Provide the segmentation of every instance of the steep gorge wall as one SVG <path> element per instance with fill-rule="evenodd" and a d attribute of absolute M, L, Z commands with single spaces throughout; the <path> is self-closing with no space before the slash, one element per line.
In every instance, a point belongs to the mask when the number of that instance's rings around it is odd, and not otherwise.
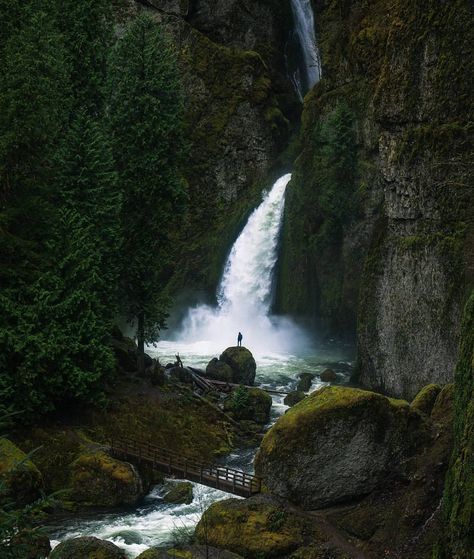
<path fill-rule="evenodd" d="M 467 0 L 439 1 L 338 0 L 314 3 L 322 58 L 323 80 L 305 99 L 301 137 L 301 149 L 288 195 L 279 290 L 279 309 L 283 312 L 319 317 L 321 330 L 332 334 L 351 335 L 357 330 L 359 380 L 366 386 L 409 399 L 426 383 L 451 381 L 457 356 L 462 307 L 466 297 L 466 284 L 473 280 L 473 192 L 471 179 L 473 148 L 473 4 Z M 341 154 L 352 150 L 355 161 L 341 162 Z"/>
<path fill-rule="evenodd" d="M 283 43 L 291 25 L 290 3 L 270 0 L 249 1 L 223 0 L 212 2 L 205 0 L 116 0 L 117 20 L 124 24 L 142 10 L 147 10 L 169 33 L 177 49 L 182 70 L 186 96 L 188 136 L 190 140 L 189 155 L 184 173 L 188 184 L 188 213 L 176 235 L 176 245 L 183 248 L 176 258 L 180 263 L 172 281 L 172 290 L 189 287 L 213 293 L 221 272 L 228 248 L 250 209 L 255 206 L 279 155 L 284 149 L 298 109 L 296 97 L 284 75 Z"/>

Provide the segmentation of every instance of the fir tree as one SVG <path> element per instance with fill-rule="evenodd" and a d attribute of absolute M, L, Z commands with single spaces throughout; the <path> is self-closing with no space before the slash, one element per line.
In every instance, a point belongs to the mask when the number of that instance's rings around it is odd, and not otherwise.
<path fill-rule="evenodd" d="M 162 290 L 169 268 L 171 245 L 169 232 L 175 227 L 183 206 L 184 198 L 184 186 L 179 174 L 179 167 L 183 154 L 183 101 L 175 56 L 158 24 L 148 16 L 142 15 L 133 22 L 112 52 L 109 82 L 110 108 L 109 112 L 113 139 L 113 148 L 124 196 L 122 219 L 124 242 L 123 253 L 123 279 L 125 311 L 129 319 L 137 319 L 137 334 L 140 356 L 140 368 L 143 368 L 144 343 L 155 341 L 166 317 L 166 301 Z"/>

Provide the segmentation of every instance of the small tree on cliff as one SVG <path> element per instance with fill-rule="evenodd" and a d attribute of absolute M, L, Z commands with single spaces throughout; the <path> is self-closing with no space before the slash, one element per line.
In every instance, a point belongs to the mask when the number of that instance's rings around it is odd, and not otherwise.
<path fill-rule="evenodd" d="M 137 321 L 137 334 L 139 349 L 139 369 L 144 369 L 144 343 L 156 340 L 166 318 L 167 300 L 162 291 L 170 271 L 171 241 L 170 237 L 184 204 L 184 183 L 178 171 L 184 151 L 183 130 L 183 101 L 175 56 L 159 25 L 150 16 L 142 15 L 133 22 L 112 52 L 109 76 L 109 109 L 113 148 L 123 195 L 122 223 L 124 242 L 122 254 L 122 281 L 126 314 L 131 321 Z"/>

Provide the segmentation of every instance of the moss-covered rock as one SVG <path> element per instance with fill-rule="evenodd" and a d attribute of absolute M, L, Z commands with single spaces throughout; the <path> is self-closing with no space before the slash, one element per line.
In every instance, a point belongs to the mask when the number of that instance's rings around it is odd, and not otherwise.
<path fill-rule="evenodd" d="M 9 440 L 5 438 L 0 438 L 0 481 L 2 484 L 0 495 L 0 500 L 11 500 L 20 505 L 28 504 L 37 499 L 43 486 L 43 482 L 41 473 L 31 459 L 21 450 Z"/>
<path fill-rule="evenodd" d="M 430 415 L 438 395 L 441 390 L 441 386 L 436 384 L 430 384 L 421 389 L 421 390 L 413 400 L 411 403 L 411 406 L 418 411 Z"/>
<path fill-rule="evenodd" d="M 111 506 L 135 504 L 144 494 L 144 488 L 140 477 L 135 468 L 131 464 L 114 459 L 102 451 L 82 453 L 72 464 L 71 473 L 71 499 L 77 503 L 84 506 L 111 507 Z"/>
<path fill-rule="evenodd" d="M 272 403 L 272 397 L 265 391 L 258 388 L 247 389 L 247 388 L 240 387 L 233 391 L 231 395 L 224 403 L 224 410 L 230 414 L 236 420 L 250 421 L 262 424 L 269 422 Z"/>
<path fill-rule="evenodd" d="M 437 546 L 435 554 L 436 559 L 472 559 L 474 555 L 474 291 L 473 291 L 464 312 L 461 349 L 455 377 L 454 420 L 454 430 L 455 436 L 454 449 L 448 474 L 446 488 L 443 503 L 443 533 Z"/>
<path fill-rule="evenodd" d="M 163 497 L 163 500 L 168 503 L 179 504 L 188 504 L 192 503 L 194 497 L 193 490 L 193 484 L 189 482 L 178 482 L 173 484 L 169 491 L 167 491 Z"/>
<path fill-rule="evenodd" d="M 261 502 L 250 499 L 245 500 L 230 499 L 214 503 L 204 514 L 196 528 L 196 537 L 200 543 L 207 543 L 215 547 L 227 549 L 250 559 L 258 557 L 263 559 L 277 557 L 290 553 L 302 545 L 304 541 L 305 522 L 298 516 L 282 509 L 278 505 Z"/>
<path fill-rule="evenodd" d="M 36 529 L 28 529 L 24 530 L 21 530 L 15 537 L 12 543 L 16 553 L 15 557 L 23 559 L 43 559 L 49 556 L 51 549 L 51 544 L 47 535 L 40 530 Z"/>
<path fill-rule="evenodd" d="M 208 545 L 190 545 L 187 546 L 165 550 L 153 549 L 147 550 L 141 553 L 136 559 L 220 559 L 242 559 L 241 556 L 231 552 L 215 548 Z"/>
<path fill-rule="evenodd" d="M 286 395 L 284 399 L 284 404 L 290 407 L 292 407 L 298 403 L 306 397 L 305 393 L 301 391 L 293 391 Z"/>
<path fill-rule="evenodd" d="M 337 376 L 334 370 L 327 368 L 329 369 L 325 369 L 320 375 L 320 378 L 322 382 L 333 382 L 337 380 Z"/>
<path fill-rule="evenodd" d="M 112 543 L 107 541 L 101 540 L 94 537 L 79 537 L 62 542 L 54 549 L 50 555 L 50 559 L 126 559 L 126 555 L 122 550 Z"/>
<path fill-rule="evenodd" d="M 164 551 L 163 550 L 155 549 L 150 548 L 150 549 L 144 551 L 137 556 L 137 559 L 169 559 L 170 556 Z"/>
<path fill-rule="evenodd" d="M 454 403 L 455 393 L 455 385 L 452 383 L 444 386 L 439 393 L 436 398 L 431 411 L 431 418 L 435 421 L 447 425 L 452 425 L 455 402 Z"/>
<path fill-rule="evenodd" d="M 212 379 L 232 383 L 233 381 L 233 372 L 230 366 L 226 363 L 214 357 L 208 364 L 206 368 L 206 376 Z"/>
<path fill-rule="evenodd" d="M 219 360 L 229 365 L 232 370 L 233 376 L 233 381 L 236 383 L 248 385 L 253 385 L 256 373 L 256 363 L 251 352 L 246 347 L 228 347 L 220 356 Z"/>
<path fill-rule="evenodd" d="M 429 431 L 421 415 L 412 409 L 407 402 L 388 398 L 382 395 L 353 388 L 337 387 L 325 387 L 313 393 L 283 415 L 265 435 L 255 460 L 255 469 L 268 491 L 309 509 L 325 506 L 368 494 L 383 481 L 388 473 L 403 475 L 407 459 L 423 448 L 429 439 Z"/>
<path fill-rule="evenodd" d="M 311 373 L 302 373 L 299 375 L 299 379 L 296 390 L 299 391 L 304 392 L 308 392 L 310 389 L 313 381 L 316 375 L 315 375 Z"/>

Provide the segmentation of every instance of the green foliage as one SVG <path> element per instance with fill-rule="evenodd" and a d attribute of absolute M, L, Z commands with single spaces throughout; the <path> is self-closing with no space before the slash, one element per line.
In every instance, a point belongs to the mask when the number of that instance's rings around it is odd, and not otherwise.
<path fill-rule="evenodd" d="M 232 392 L 231 399 L 231 408 L 234 414 L 238 417 L 241 413 L 245 413 L 247 409 L 251 404 L 251 399 L 248 390 L 242 386 L 239 386 L 236 390 Z"/>
<path fill-rule="evenodd" d="M 434 554 L 437 559 L 471 559 L 474 546 L 474 291 L 465 308 L 459 360 L 456 368 L 455 383 L 454 449 L 448 474 L 443 502 L 443 510 L 444 530 Z"/>
<path fill-rule="evenodd" d="M 114 153 L 124 197 L 122 223 L 124 240 L 122 278 L 126 315 L 132 321 L 138 318 L 138 335 L 140 352 L 144 342 L 155 341 L 166 317 L 167 299 L 159 288 L 169 276 L 171 251 L 170 234 L 178 224 L 185 197 L 184 185 L 178 171 L 183 155 L 183 98 L 178 77 L 176 59 L 167 39 L 151 17 L 144 15 L 134 21 L 112 52 L 109 78 L 110 120 Z"/>

